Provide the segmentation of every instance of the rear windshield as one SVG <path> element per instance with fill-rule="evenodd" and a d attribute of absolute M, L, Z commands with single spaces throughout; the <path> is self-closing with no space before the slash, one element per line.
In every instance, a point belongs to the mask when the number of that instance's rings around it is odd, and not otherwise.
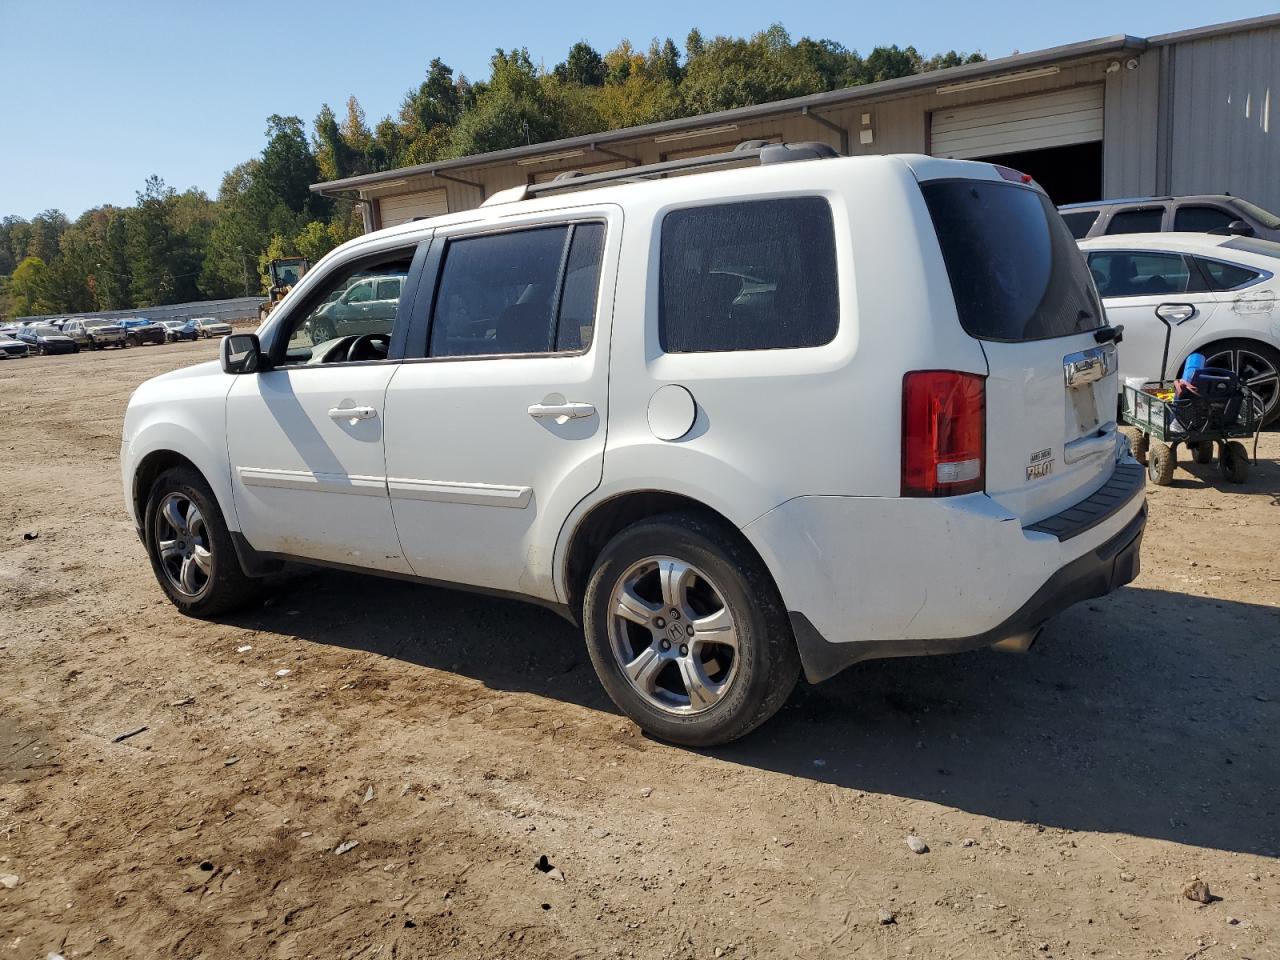
<path fill-rule="evenodd" d="M 981 339 L 1011 342 L 1062 337 L 1103 327 L 1103 316 L 1086 264 L 1061 216 L 1040 191 L 1018 185 L 991 181 L 945 180 L 921 184 L 947 268 L 960 320 L 967 333 Z"/>
<path fill-rule="evenodd" d="M 1280 257 L 1280 243 L 1253 237 L 1236 236 L 1220 245 L 1225 249 L 1238 250 L 1270 257 Z"/>

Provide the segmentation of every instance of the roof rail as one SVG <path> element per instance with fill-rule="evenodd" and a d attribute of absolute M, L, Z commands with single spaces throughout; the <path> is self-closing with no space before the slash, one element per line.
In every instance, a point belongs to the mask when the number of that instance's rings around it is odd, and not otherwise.
<path fill-rule="evenodd" d="M 592 174 L 583 174 L 578 171 L 564 171 L 549 181 L 518 186 L 495 193 L 481 205 L 488 206 L 519 201 L 542 194 L 619 182 L 626 182 L 665 176 L 670 173 L 744 162 L 755 158 L 760 165 L 839 157 L 839 153 L 827 143 L 816 141 L 776 143 L 760 140 L 748 140 L 726 152 L 668 161 Z"/>

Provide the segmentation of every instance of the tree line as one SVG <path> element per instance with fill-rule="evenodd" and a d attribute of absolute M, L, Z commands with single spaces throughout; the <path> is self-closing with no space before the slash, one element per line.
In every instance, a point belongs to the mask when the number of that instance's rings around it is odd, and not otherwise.
<path fill-rule="evenodd" d="M 72 221 L 59 210 L 47 210 L 29 220 L 12 215 L 0 219 L 0 316 L 84 312 L 260 294 L 265 288 L 265 266 L 273 257 L 299 255 L 315 259 L 363 230 L 357 205 L 311 194 L 311 183 L 859 85 L 982 60 L 983 54 L 950 51 L 925 58 L 913 47 L 879 46 L 865 56 L 830 39 L 793 39 L 777 24 L 750 37 L 704 37 L 696 28 L 686 36 L 683 52 L 670 37 L 639 50 L 625 40 L 604 55 L 580 41 L 551 69 L 534 64 L 526 48 L 495 51 L 487 80 L 470 81 L 438 58 L 431 60 L 422 83 L 406 92 L 397 115 L 384 117 L 371 128 L 356 97 L 349 97 L 341 118 L 325 103 L 307 131 L 300 117 L 269 116 L 262 153 L 225 173 L 215 199 L 196 188 L 178 192 L 156 175 L 148 178 L 132 207 L 96 206 Z"/>

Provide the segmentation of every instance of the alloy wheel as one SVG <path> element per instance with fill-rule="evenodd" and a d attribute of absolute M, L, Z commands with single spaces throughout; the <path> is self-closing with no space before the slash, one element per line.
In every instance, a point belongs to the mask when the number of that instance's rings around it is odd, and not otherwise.
<path fill-rule="evenodd" d="M 1241 383 L 1249 387 L 1257 396 L 1262 403 L 1264 419 L 1271 415 L 1280 401 L 1280 372 L 1268 358 L 1245 347 L 1234 347 L 1216 352 L 1206 358 L 1206 366 L 1229 369 L 1236 373 Z"/>
<path fill-rule="evenodd" d="M 154 528 L 155 545 L 165 576 L 176 590 L 188 597 L 198 597 L 208 586 L 211 575 L 211 557 L 209 532 L 198 506 L 185 494 L 174 492 L 166 495 L 158 506 Z"/>
<path fill-rule="evenodd" d="M 630 566 L 616 582 L 609 600 L 609 640 L 615 659 L 630 683 L 650 705 L 677 716 L 701 713 L 716 705 L 727 694 L 737 675 L 739 637 L 734 618 L 718 586 L 695 565 L 670 557 L 649 557 Z"/>

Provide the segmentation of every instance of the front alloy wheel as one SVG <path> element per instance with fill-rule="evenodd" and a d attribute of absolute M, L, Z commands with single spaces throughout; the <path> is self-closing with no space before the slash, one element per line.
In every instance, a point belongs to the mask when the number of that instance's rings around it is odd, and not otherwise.
<path fill-rule="evenodd" d="M 183 493 L 174 492 L 166 495 L 160 503 L 153 532 L 156 548 L 162 569 L 172 587 L 185 596 L 195 599 L 209 586 L 212 568 L 208 528 L 198 506 Z"/>
<path fill-rule="evenodd" d="M 670 557 L 650 557 L 635 563 L 618 579 L 611 596 L 610 640 L 615 659 L 636 691 L 653 707 L 674 714 L 685 715 L 703 712 L 718 703 L 735 680 L 738 640 L 733 614 L 713 581 L 698 567 Z"/>

